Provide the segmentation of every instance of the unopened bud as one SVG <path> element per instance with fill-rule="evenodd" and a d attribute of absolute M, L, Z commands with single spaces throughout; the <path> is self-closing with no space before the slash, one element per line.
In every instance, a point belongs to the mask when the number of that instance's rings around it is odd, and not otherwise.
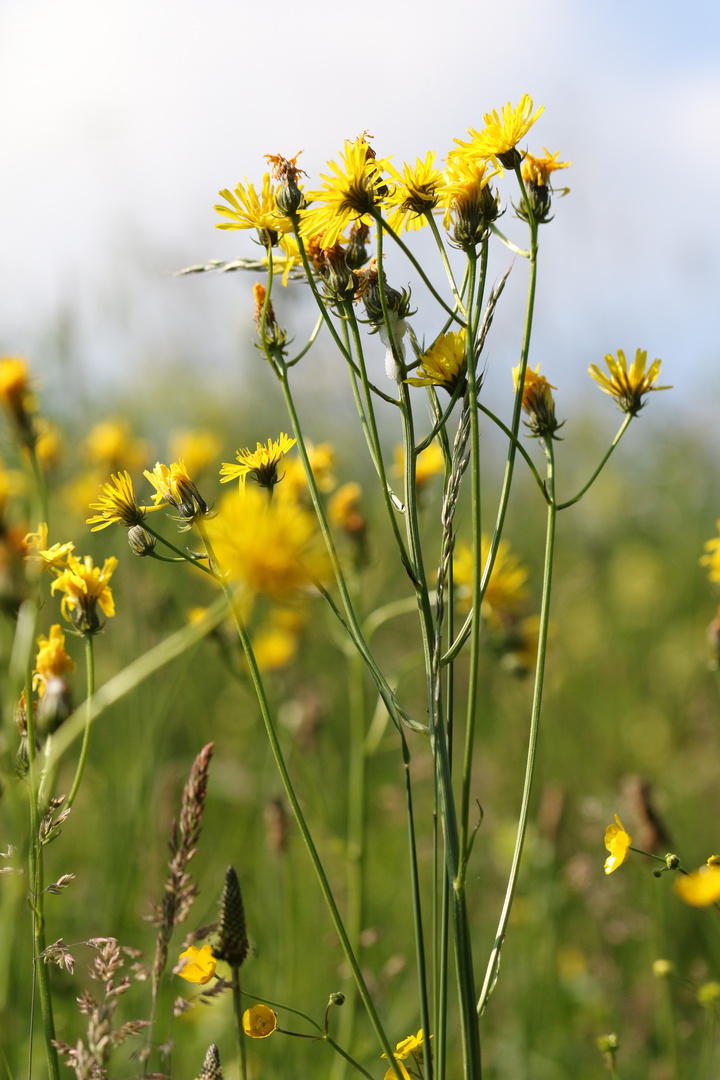
<path fill-rule="evenodd" d="M 128 542 L 134 554 L 140 557 L 144 557 L 152 553 L 155 547 L 156 542 L 154 537 L 144 528 L 140 525 L 135 525 L 128 530 Z"/>

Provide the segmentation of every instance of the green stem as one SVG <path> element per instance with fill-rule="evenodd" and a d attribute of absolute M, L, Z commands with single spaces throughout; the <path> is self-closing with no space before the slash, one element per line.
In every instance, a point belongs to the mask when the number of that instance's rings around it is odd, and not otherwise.
<path fill-rule="evenodd" d="M 240 976 L 239 967 L 231 964 L 232 978 L 233 1010 L 235 1018 L 238 1044 L 240 1071 L 240 1080 L 247 1080 L 247 1068 L 245 1036 L 242 1020 L 243 1015 L 242 1004 L 242 995 L 240 983 Z"/>
<path fill-rule="evenodd" d="M 578 493 L 572 498 L 558 505 L 557 509 L 562 510 L 574 504 L 580 500 L 588 490 L 597 478 L 624 434 L 633 418 L 631 414 L 628 413 L 610 446 L 597 468 L 588 481 Z"/>
<path fill-rule="evenodd" d="M 163 536 L 152 528 L 145 522 L 142 527 L 157 540 L 173 551 L 184 561 L 192 565 L 213 576 L 211 571 L 198 559 L 170 542 Z"/>
<path fill-rule="evenodd" d="M 537 659 L 524 784 L 512 863 L 501 914 L 480 997 L 477 1006 L 478 1015 L 483 1012 L 496 979 L 500 956 L 516 888 L 527 825 L 530 798 L 535 767 L 547 647 L 557 508 L 554 503 L 554 451 L 551 437 L 546 437 L 545 444 L 547 459 L 547 481 L 551 502 L 548 506 L 544 568 Z"/>
<path fill-rule="evenodd" d="M 86 701 L 86 720 L 82 746 L 74 779 L 67 799 L 65 803 L 65 808 L 70 808 L 74 803 L 82 778 L 88 757 L 92 719 L 91 703 L 95 690 L 95 674 L 93 634 L 85 634 L 86 679 L 87 690 Z"/>
<path fill-rule="evenodd" d="M 432 213 L 425 214 L 425 216 L 437 245 L 456 305 L 458 310 L 465 319 L 466 317 L 466 311 L 457 288 L 445 247 L 440 236 L 437 224 Z"/>

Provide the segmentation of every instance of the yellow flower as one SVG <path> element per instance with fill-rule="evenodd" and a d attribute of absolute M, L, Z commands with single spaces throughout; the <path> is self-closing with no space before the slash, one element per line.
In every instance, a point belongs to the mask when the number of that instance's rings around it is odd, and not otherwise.
<path fill-rule="evenodd" d="M 103 474 L 116 473 L 125 468 L 132 472 L 139 470 L 149 455 L 149 446 L 145 441 L 134 437 L 126 420 L 112 418 L 101 422 L 94 426 L 88 434 L 84 442 L 84 450 L 89 464 L 98 466 Z"/>
<path fill-rule="evenodd" d="M 434 165 L 435 152 L 427 153 L 424 163 L 418 156 L 414 167 L 404 163 L 402 176 L 388 161 L 385 168 L 390 178 L 395 181 L 395 186 L 385 199 L 388 223 L 395 232 L 417 230 L 427 223 L 428 217 L 439 202 L 440 190 L 443 185 L 443 174 Z"/>
<path fill-rule="evenodd" d="M 704 547 L 705 554 L 701 556 L 699 561 L 700 565 L 709 566 L 709 580 L 713 582 L 720 582 L 720 535 L 705 542 Z M 720 518 L 716 524 L 720 533 Z"/>
<path fill-rule="evenodd" d="M 230 580 L 252 595 L 259 594 L 281 602 L 305 589 L 316 580 L 323 580 L 328 574 L 327 558 L 319 536 L 315 517 L 300 506 L 285 499 L 275 499 L 271 504 L 257 488 L 248 488 L 243 495 L 235 491 L 221 501 L 216 518 L 208 524 L 208 532 L 222 570 L 227 572 Z"/>
<path fill-rule="evenodd" d="M 86 556 L 82 561 L 70 554 L 67 560 L 67 568 L 58 574 L 51 587 L 52 594 L 57 590 L 63 593 L 61 609 L 64 618 L 71 622 L 83 633 L 96 633 L 100 628 L 97 606 L 107 618 L 115 615 L 113 596 L 108 583 L 119 561 L 114 556 L 105 560 L 102 570 L 94 566 L 91 556 Z"/>
<path fill-rule="evenodd" d="M 296 265 L 301 265 L 302 261 L 297 241 L 293 234 L 286 234 L 280 238 L 277 251 L 273 253 L 272 259 L 273 265 L 273 271 L 276 275 L 282 273 L 282 285 L 286 287 L 290 273 Z M 263 265 L 267 265 L 269 256 L 265 255 L 261 261 Z M 304 277 L 304 274 L 299 276 Z"/>
<path fill-rule="evenodd" d="M 68 557 L 75 547 L 71 541 L 64 544 L 56 543 L 48 549 L 48 525 L 44 522 L 40 522 L 36 533 L 30 533 L 25 536 L 23 543 L 26 553 L 26 559 L 36 574 L 41 574 L 47 569 L 53 569 L 64 566 Z"/>
<path fill-rule="evenodd" d="M 341 486 L 328 502 L 328 517 L 331 525 L 342 530 L 352 537 L 359 537 L 364 534 L 366 527 L 366 521 L 360 509 L 360 501 L 363 493 L 360 485 L 355 482 L 350 482 Z"/>
<path fill-rule="evenodd" d="M 541 186 L 546 186 L 551 174 L 555 171 L 569 167 L 572 162 L 558 162 L 559 151 L 552 155 L 545 148 L 545 157 L 541 158 L 526 154 L 521 169 L 522 178 L 527 183 L 531 183 Z"/>
<path fill-rule="evenodd" d="M 614 397 L 622 411 L 635 417 L 645 403 L 641 399 L 651 391 L 670 389 L 670 386 L 654 386 L 662 363 L 659 359 L 655 359 L 646 373 L 647 350 L 636 349 L 636 357 L 628 371 L 624 350 L 617 349 L 617 361 L 611 353 L 606 355 L 605 360 L 610 373 L 609 377 L 598 368 L 595 364 L 591 364 L 589 370 L 591 375 L 603 391 Z"/>
<path fill-rule="evenodd" d="M 312 472 L 319 491 L 326 495 L 336 487 L 337 479 L 333 471 L 335 464 L 335 451 L 330 443 L 313 444 L 306 441 L 306 449 Z M 309 492 L 303 462 L 298 456 L 288 460 L 285 466 L 285 474 L 283 482 L 275 495 L 292 502 L 309 500 Z"/>
<path fill-rule="evenodd" d="M 532 114 L 533 103 L 529 95 L 524 94 L 514 109 L 510 101 L 501 109 L 502 117 L 494 110 L 484 115 L 485 128 L 480 132 L 468 128 L 471 139 L 470 143 L 455 140 L 461 147 L 477 157 L 492 160 L 497 165 L 512 169 L 521 161 L 521 154 L 514 148 L 545 109 L 542 105 Z"/>
<path fill-rule="evenodd" d="M 208 515 L 210 510 L 189 475 L 183 461 L 173 462 L 169 467 L 162 463 L 157 462 L 152 472 L 145 470 L 144 475 L 156 489 L 153 499 L 157 506 L 163 502 L 170 503 L 178 512 L 180 518 L 186 522 L 181 531 L 190 527 L 193 519 L 199 514 Z"/>
<path fill-rule="evenodd" d="M 444 173 L 444 186 L 440 193 L 440 205 L 445 208 L 443 223 L 447 231 L 453 222 L 453 234 L 456 244 L 462 248 L 471 249 L 484 238 L 490 225 L 500 213 L 499 196 L 493 195 L 489 185 L 490 180 L 498 174 L 498 169 L 490 172 L 486 162 L 476 160 L 460 149 L 451 153 L 447 159 L 447 168 Z"/>
<path fill-rule="evenodd" d="M 509 616 L 516 616 L 524 607 L 526 599 L 526 584 L 529 572 L 506 540 L 501 539 L 482 603 L 482 616 L 496 627 L 502 626 Z M 469 610 L 472 595 L 473 577 L 473 559 L 471 549 L 460 541 L 456 546 L 453 562 L 453 577 L 461 610 Z M 481 559 L 483 567 L 487 565 L 490 549 L 490 537 L 481 535 Z"/>
<path fill-rule="evenodd" d="M 92 532 L 99 531 L 114 523 L 122 524 L 129 528 L 139 524 L 144 520 L 147 509 L 159 509 L 158 506 L 147 508 L 136 503 L 132 480 L 129 473 L 126 471 L 111 477 L 111 481 L 102 485 L 100 491 L 100 497 L 97 502 L 89 504 L 90 509 L 98 511 L 96 515 L 86 520 L 86 524 L 93 525 Z"/>
<path fill-rule="evenodd" d="M 31 389 L 31 379 L 29 366 L 25 360 L 19 357 L 5 356 L 0 359 L 0 402 L 16 422 L 26 444 L 33 445 L 34 436 L 31 413 L 35 411 L 37 404 Z"/>
<path fill-rule="evenodd" d="M 75 664 L 65 650 L 65 638 L 59 623 L 51 626 L 49 638 L 38 636 L 38 649 L 33 676 L 33 689 L 37 690 L 40 698 L 44 696 L 46 683 L 51 679 L 60 677 L 75 670 Z"/>
<path fill-rule="evenodd" d="M 379 205 L 387 190 L 381 175 L 386 163 L 384 159 L 377 159 L 363 136 L 353 142 L 346 140 L 341 156 L 342 165 L 338 166 L 334 161 L 328 163 L 333 175 L 329 176 L 321 174 L 321 179 L 325 181 L 323 188 L 306 194 L 307 202 L 317 202 L 323 205 L 301 212 L 301 231 L 303 238 L 321 237 L 320 243 L 323 250 L 332 248 L 337 244 L 344 229 L 352 223 L 360 222 L 371 226 L 373 222 L 372 211 Z"/>
<path fill-rule="evenodd" d="M 222 447 L 221 440 L 214 432 L 203 429 L 178 430 L 171 433 L 168 443 L 168 455 L 171 460 L 184 462 L 190 475 L 197 475 L 217 460 Z"/>
<path fill-rule="evenodd" d="M 720 867 L 714 865 L 710 866 L 706 865 L 686 875 L 677 875 L 674 884 L 674 891 L 684 902 L 691 906 L 700 907 L 710 906 L 720 900 Z"/>
<path fill-rule="evenodd" d="M 419 495 L 425 491 L 430 481 L 436 476 L 444 473 L 444 459 L 442 450 L 437 442 L 433 441 L 425 450 L 420 453 L 416 459 L 416 475 L 415 479 L 416 489 Z M 405 465 L 404 448 L 402 444 L 397 444 L 394 451 L 394 474 L 400 477 L 404 477 Z"/>
<path fill-rule="evenodd" d="M 295 611 L 274 609 L 267 620 L 253 636 L 253 649 L 258 666 L 261 671 L 277 670 L 286 666 L 292 661 L 297 653 L 299 633 L 304 623 L 302 615 Z"/>
<path fill-rule="evenodd" d="M 223 463 L 220 473 L 222 484 L 234 479 L 239 479 L 240 489 L 244 491 L 247 475 L 253 476 L 259 486 L 271 489 L 283 478 L 278 476 L 277 467 L 283 457 L 295 444 L 297 440 L 281 432 L 279 438 L 275 441 L 269 439 L 266 446 L 258 442 L 255 452 L 245 449 L 238 450 L 236 456 L 239 464 Z"/>
<path fill-rule="evenodd" d="M 440 335 L 431 347 L 421 357 L 417 375 L 404 381 L 415 386 L 441 386 L 452 395 L 463 371 L 465 359 L 465 329 L 458 332 L 450 332 Z"/>
<path fill-rule="evenodd" d="M 604 842 L 607 849 L 610 853 L 604 864 L 605 873 L 609 874 L 613 872 L 626 860 L 632 840 L 629 834 L 625 831 L 617 814 L 615 814 L 615 823 L 608 826 L 605 833 Z"/>
<path fill-rule="evenodd" d="M 252 1038 L 265 1038 L 272 1034 L 277 1028 L 277 1017 L 274 1011 L 264 1004 L 257 1004 L 244 1012 L 242 1021 L 245 1034 Z"/>
<path fill-rule="evenodd" d="M 187 981 L 199 984 L 206 984 L 215 975 L 216 961 L 212 954 L 212 948 L 210 944 L 206 944 L 200 949 L 191 945 L 186 951 L 180 954 L 178 965 L 174 971 Z"/>
<path fill-rule="evenodd" d="M 552 436 L 560 425 L 556 422 L 554 399 L 551 391 L 556 388 L 543 376 L 539 374 L 539 363 L 534 371 L 528 366 L 525 372 L 522 399 L 522 407 L 530 419 L 527 425 L 534 436 Z M 520 364 L 512 370 L 513 382 L 516 392 L 521 366 Z"/>
<path fill-rule="evenodd" d="M 396 1044 L 396 1050 L 393 1055 L 399 1065 L 401 1073 L 406 1080 L 410 1080 L 409 1074 L 402 1062 L 412 1054 L 418 1065 L 422 1065 L 424 1061 L 423 1048 L 423 1029 L 420 1029 L 416 1035 L 407 1037 Z M 385 1080 L 392 1080 L 395 1074 L 391 1067 L 385 1074 Z M 381 1057 L 388 1057 L 384 1053 Z"/>
<path fill-rule="evenodd" d="M 35 447 L 35 452 L 38 460 L 44 469 L 51 469 L 59 463 L 62 451 L 62 440 L 59 429 L 49 421 L 41 417 L 35 422 L 37 437 Z"/>
<path fill-rule="evenodd" d="M 270 183 L 270 173 L 264 173 L 261 192 L 259 196 L 252 184 L 245 180 L 245 186 L 239 182 L 232 193 L 229 189 L 223 189 L 218 193 L 230 204 L 228 208 L 221 204 L 215 205 L 214 210 L 230 220 L 217 223 L 215 228 L 227 230 L 239 230 L 253 228 L 260 230 L 262 242 L 266 246 L 275 246 L 280 236 L 291 230 L 291 221 L 280 210 L 277 205 L 275 186 Z"/>

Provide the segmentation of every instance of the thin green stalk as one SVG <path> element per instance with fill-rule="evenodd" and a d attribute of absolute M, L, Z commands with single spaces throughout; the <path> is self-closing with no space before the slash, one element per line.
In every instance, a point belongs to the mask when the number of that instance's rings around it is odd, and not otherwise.
<path fill-rule="evenodd" d="M 545 501 L 549 503 L 549 497 L 543 481 L 533 461 L 528 452 L 522 444 L 519 439 L 515 438 L 512 432 L 494 413 L 478 401 L 477 404 L 478 409 L 482 412 L 505 434 L 509 441 L 513 442 L 528 466 L 536 482 Z M 564 508 L 560 505 L 558 509 Z"/>
<path fill-rule="evenodd" d="M 317 320 L 312 332 L 305 346 L 301 349 L 299 353 L 294 356 L 292 360 L 286 361 L 287 366 L 291 367 L 298 363 L 307 353 L 314 343 L 323 324 L 323 317 L 320 315 Z"/>
<path fill-rule="evenodd" d="M 86 680 L 87 691 L 86 702 L 86 720 L 83 741 L 74 779 L 68 796 L 64 805 L 67 810 L 73 805 L 80 785 L 88 757 L 92 720 L 91 703 L 95 690 L 94 636 L 88 632 L 85 636 Z"/>
<path fill-rule="evenodd" d="M 438 229 L 437 224 L 431 211 L 425 215 L 427 221 L 437 245 L 456 305 L 463 318 L 466 318 L 467 314 L 459 293 L 456 284 L 448 258 L 447 253 Z"/>
<path fill-rule="evenodd" d="M 572 498 L 558 505 L 557 510 L 563 510 L 579 501 L 593 484 L 597 478 L 624 434 L 633 418 L 632 414 L 628 413 L 610 446 L 597 468 L 588 481 L 578 493 Z"/>
<path fill-rule="evenodd" d="M 353 975 L 359 993 L 384 1053 L 388 1055 L 397 1080 L 403 1080 L 400 1069 L 392 1054 L 392 1050 L 358 963 L 317 850 L 295 791 L 284 757 L 262 679 L 247 629 L 238 612 L 234 597 L 221 572 L 202 518 L 197 518 L 196 524 L 208 554 L 211 565 L 215 568 L 218 579 L 241 642 L 273 755 L 286 794 L 310 857 L 320 888 L 329 910 L 332 922 Z"/>
<path fill-rule="evenodd" d="M 716 1022 L 713 1004 L 709 1004 L 706 1009 L 702 1049 L 701 1054 L 701 1065 L 700 1074 L 701 1080 L 712 1080 L 712 1074 L 713 1054 Z"/>
<path fill-rule="evenodd" d="M 237 1034 L 240 1070 L 240 1080 L 247 1080 L 247 1066 L 245 1036 L 242 1020 L 243 1016 L 242 1003 L 242 995 L 240 983 L 240 975 L 239 966 L 231 965 L 232 976 L 231 985 L 232 983 L 233 1006 Z"/>
<path fill-rule="evenodd" d="M 661 980 L 663 984 L 662 992 L 663 1000 L 662 1004 L 663 1020 L 662 1026 L 666 1050 L 670 1065 L 672 1080 L 679 1080 L 680 1072 L 676 1025 L 674 1011 L 674 1005 L 672 987 L 672 981 L 670 977 L 666 977 Z"/>
<path fill-rule="evenodd" d="M 173 551 L 184 561 L 192 565 L 213 576 L 211 571 L 199 560 L 180 548 L 174 545 L 161 534 L 156 531 L 144 521 L 143 528 L 157 540 Z"/>
<path fill-rule="evenodd" d="M 546 437 L 545 446 L 547 461 L 547 483 L 551 501 L 547 513 L 546 539 L 537 659 L 524 784 L 512 863 L 494 944 L 491 952 L 481 993 L 477 1005 L 478 1015 L 483 1012 L 496 979 L 501 950 L 515 893 L 528 820 L 530 797 L 534 775 L 546 658 L 557 511 L 554 501 L 555 484 L 554 473 L 554 451 L 551 437 Z"/>

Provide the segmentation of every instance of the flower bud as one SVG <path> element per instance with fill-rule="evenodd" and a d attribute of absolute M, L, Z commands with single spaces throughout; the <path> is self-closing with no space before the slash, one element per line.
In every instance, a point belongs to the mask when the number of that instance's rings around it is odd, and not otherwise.
<path fill-rule="evenodd" d="M 144 557 L 150 554 L 154 550 L 156 543 L 155 538 L 140 525 L 135 525 L 128 530 L 128 542 L 134 554 L 140 557 Z"/>
<path fill-rule="evenodd" d="M 668 853 L 665 857 L 666 866 L 670 870 L 677 869 L 680 865 L 680 859 L 677 855 L 672 853 Z"/>

